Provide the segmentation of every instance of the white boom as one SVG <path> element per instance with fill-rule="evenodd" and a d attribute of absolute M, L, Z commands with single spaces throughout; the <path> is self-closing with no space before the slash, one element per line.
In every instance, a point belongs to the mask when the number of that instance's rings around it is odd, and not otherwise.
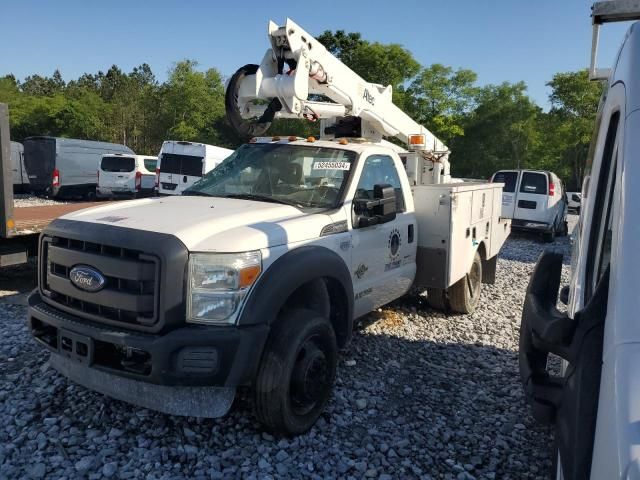
<path fill-rule="evenodd" d="M 255 105 L 253 101 L 279 99 L 281 109 L 274 116 L 284 118 L 304 118 L 321 121 L 321 137 L 357 136 L 380 142 L 384 136 L 397 138 L 406 143 L 407 149 L 423 160 L 420 165 L 414 157 L 414 164 L 406 167 L 417 173 L 433 172 L 427 176 L 420 174 L 417 183 L 442 183 L 449 180 L 448 148 L 425 127 L 417 123 L 392 102 L 392 87 L 367 82 L 345 65 L 312 36 L 288 18 L 284 27 L 279 27 L 272 20 L 269 24 L 269 39 L 272 47 L 267 50 L 256 72 L 243 77 L 237 91 L 237 104 L 243 119 L 259 116 L 268 108 L 264 105 Z M 333 102 L 311 100 L 310 95 L 326 97 Z M 344 135 L 345 126 L 357 135 Z M 289 71 L 282 70 L 285 64 L 289 67 Z"/>

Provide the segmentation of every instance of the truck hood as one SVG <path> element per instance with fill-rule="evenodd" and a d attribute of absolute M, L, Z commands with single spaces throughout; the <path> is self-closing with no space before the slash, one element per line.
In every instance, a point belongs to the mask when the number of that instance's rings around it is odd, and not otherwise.
<path fill-rule="evenodd" d="M 113 203 L 100 207 L 82 210 L 65 215 L 61 219 L 106 224 L 124 228 L 150 231 L 174 235 L 191 251 L 236 252 L 268 248 L 318 237 L 323 227 L 332 222 L 331 216 L 325 213 L 306 213 L 299 209 L 291 206 L 264 202 L 236 199 L 188 196 L 153 198 Z"/>

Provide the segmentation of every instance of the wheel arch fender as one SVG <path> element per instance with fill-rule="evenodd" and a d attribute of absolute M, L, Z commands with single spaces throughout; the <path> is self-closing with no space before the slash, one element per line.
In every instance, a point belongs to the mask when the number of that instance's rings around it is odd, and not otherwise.
<path fill-rule="evenodd" d="M 340 301 L 340 305 L 332 305 L 331 309 L 333 317 L 334 307 L 340 308 L 340 318 L 335 318 L 331 318 L 339 345 L 344 345 L 349 339 L 353 323 L 353 312 L 354 304 L 353 287 L 349 268 L 340 256 L 326 247 L 313 245 L 299 247 L 286 253 L 276 260 L 261 276 L 249 296 L 238 321 L 239 326 L 263 323 L 272 325 L 281 309 L 292 295 L 302 286 L 321 278 L 328 279 L 327 288 L 331 299 Z"/>

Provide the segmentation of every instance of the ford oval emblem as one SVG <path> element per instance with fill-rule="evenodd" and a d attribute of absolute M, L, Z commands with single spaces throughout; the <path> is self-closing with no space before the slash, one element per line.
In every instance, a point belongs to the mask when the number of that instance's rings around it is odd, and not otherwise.
<path fill-rule="evenodd" d="M 82 290 L 90 292 L 96 292 L 102 289 L 106 283 L 106 279 L 100 272 L 93 268 L 85 265 L 77 265 L 72 268 L 69 273 L 69 279 L 73 285 Z"/>

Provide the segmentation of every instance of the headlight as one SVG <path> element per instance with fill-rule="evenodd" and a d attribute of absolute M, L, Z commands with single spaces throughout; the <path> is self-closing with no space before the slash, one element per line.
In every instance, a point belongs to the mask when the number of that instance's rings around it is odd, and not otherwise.
<path fill-rule="evenodd" d="M 232 254 L 196 253 L 189 255 L 187 303 L 187 321 L 195 323 L 220 324 L 230 324 L 235 322 L 240 307 L 251 287 L 257 279 L 261 272 L 261 255 L 260 251 Z"/>

